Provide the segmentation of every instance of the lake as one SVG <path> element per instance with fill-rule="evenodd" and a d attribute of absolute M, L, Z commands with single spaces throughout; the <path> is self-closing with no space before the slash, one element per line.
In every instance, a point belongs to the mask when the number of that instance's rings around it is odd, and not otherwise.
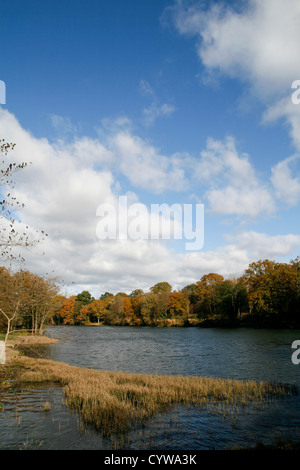
<path fill-rule="evenodd" d="M 300 339 L 300 330 L 260 330 L 247 328 L 231 329 L 207 328 L 172 328 L 89 326 L 83 327 L 70 327 L 52 326 L 47 329 L 46 335 L 60 340 L 44 350 L 44 356 L 53 360 L 88 368 L 151 374 L 204 376 L 283 383 L 300 387 L 300 365 L 294 365 L 291 360 L 293 341 Z M 250 446 L 260 442 L 267 444 L 278 438 L 300 439 L 300 399 L 298 395 L 274 400 L 267 404 L 242 407 L 233 413 L 226 414 L 217 412 L 211 413 L 204 409 L 180 406 L 167 412 L 160 413 L 144 426 L 133 429 L 122 443 L 111 442 L 84 425 L 77 414 L 68 409 L 63 402 L 63 394 L 61 388 L 40 386 L 34 389 L 22 388 L 16 393 L 8 393 L 2 400 L 5 409 L 0 414 L 0 448 L 59 449 L 110 449 L 113 444 L 125 449 L 193 450 L 202 449 L 224 449 L 240 446 Z M 50 410 L 45 411 L 42 405 L 46 402 L 50 403 Z"/>

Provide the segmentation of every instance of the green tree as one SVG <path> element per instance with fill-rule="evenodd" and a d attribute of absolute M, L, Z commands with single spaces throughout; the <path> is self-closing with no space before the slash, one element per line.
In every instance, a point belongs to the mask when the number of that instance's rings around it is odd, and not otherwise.
<path fill-rule="evenodd" d="M 113 294 L 109 292 L 106 292 L 100 296 L 100 300 L 103 300 L 107 298 L 108 297 L 113 297 Z"/>
<path fill-rule="evenodd" d="M 138 296 L 143 295 L 144 295 L 144 291 L 141 289 L 136 289 L 132 291 L 129 295 L 130 298 L 132 299 Z"/>
<path fill-rule="evenodd" d="M 194 293 L 198 296 L 197 305 L 198 316 L 201 318 L 208 319 L 206 318 L 211 317 L 217 313 L 217 296 L 216 287 L 218 284 L 223 282 L 224 278 L 223 276 L 216 273 L 210 273 L 202 276 L 200 281 L 197 282 L 197 287 Z"/>
<path fill-rule="evenodd" d="M 79 302 L 81 302 L 81 304 L 86 305 L 94 301 L 95 299 L 91 296 L 90 292 L 85 290 L 86 291 L 83 291 L 76 296 L 76 300 Z"/>
<path fill-rule="evenodd" d="M 172 286 L 167 282 L 159 282 L 150 288 L 150 292 L 155 294 L 156 293 L 167 292 L 171 292 L 172 288 Z"/>
<path fill-rule="evenodd" d="M 214 287 L 215 295 L 215 307 L 216 311 L 223 319 L 235 324 L 241 312 L 247 310 L 248 306 L 247 297 L 247 292 L 245 287 L 239 280 L 235 279 L 223 279 L 225 280 L 216 283 Z"/>

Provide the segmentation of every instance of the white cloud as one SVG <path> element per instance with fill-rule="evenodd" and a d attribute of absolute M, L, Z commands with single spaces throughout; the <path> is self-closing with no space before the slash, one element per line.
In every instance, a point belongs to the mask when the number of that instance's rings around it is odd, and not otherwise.
<path fill-rule="evenodd" d="M 161 104 L 159 99 L 158 99 L 154 90 L 148 81 L 142 79 L 140 82 L 139 88 L 142 94 L 142 95 L 151 97 L 152 99 L 151 105 L 143 109 L 143 122 L 145 126 L 152 126 L 158 118 L 171 116 L 176 110 L 176 108 L 173 104 L 169 103 L 165 103 Z"/>
<path fill-rule="evenodd" d="M 270 196 L 267 190 L 258 187 L 254 188 L 249 187 L 240 189 L 228 186 L 223 189 L 214 190 L 210 190 L 207 195 L 212 211 L 219 214 L 255 217 L 262 213 L 270 213 L 274 210 L 272 198 Z"/>
<path fill-rule="evenodd" d="M 195 168 L 195 177 L 199 182 L 208 186 L 205 195 L 209 203 L 209 209 L 213 212 L 220 214 L 229 215 L 247 216 L 254 217 L 262 213 L 271 214 L 275 209 L 274 201 L 270 189 L 264 183 L 260 182 L 246 154 L 239 155 L 235 145 L 235 140 L 231 137 L 227 137 L 224 142 L 208 139 L 207 144 L 207 148 L 201 153 L 201 157 Z"/>
<path fill-rule="evenodd" d="M 285 122 L 289 129 L 290 136 L 292 140 L 294 146 L 300 153 L 300 104 L 294 104 L 292 101 L 292 89 L 290 95 L 286 97 L 279 100 L 273 104 L 269 106 L 265 112 L 264 111 L 262 122 L 265 124 L 269 124 L 281 119 Z"/>
<path fill-rule="evenodd" d="M 139 86 L 139 88 L 142 94 L 146 96 L 148 96 L 147 95 L 152 97 L 155 98 L 155 93 L 152 87 L 148 81 L 146 80 L 141 80 Z"/>
<path fill-rule="evenodd" d="M 275 259 L 279 257 L 285 257 L 290 255 L 292 256 L 294 251 L 300 248 L 300 235 L 289 234 L 285 235 L 276 235 L 272 236 L 268 234 L 251 231 L 239 234 L 234 239 L 243 252 L 245 251 L 250 254 L 248 255 L 256 261 L 260 259 Z"/>
<path fill-rule="evenodd" d="M 78 131 L 78 130 L 77 126 L 74 126 L 71 121 L 70 118 L 52 114 L 51 116 L 50 114 L 50 118 L 52 125 L 59 135 L 64 136 L 68 134 L 72 134 L 72 135 Z"/>
<path fill-rule="evenodd" d="M 127 132 L 121 132 L 110 139 L 110 148 L 118 158 L 118 168 L 128 179 L 135 187 L 145 189 L 153 193 L 159 194 L 166 190 L 171 190 L 180 191 L 185 189 L 187 182 L 185 176 L 184 160 L 177 155 L 169 157 L 163 155 L 154 147 L 145 143 L 142 139 Z"/>
<path fill-rule="evenodd" d="M 153 124 L 157 118 L 162 117 L 167 117 L 173 114 L 176 110 L 175 106 L 166 103 L 161 105 L 157 105 L 156 103 L 152 103 L 149 107 L 144 109 L 143 111 L 144 117 L 144 122 L 146 126 L 149 126 Z"/>
<path fill-rule="evenodd" d="M 292 102 L 291 95 L 290 97 L 284 98 L 278 101 L 267 109 L 263 116 L 263 123 L 268 124 L 276 121 L 279 119 L 283 119 L 289 128 L 290 136 L 297 153 L 289 157 L 284 159 L 273 166 L 271 179 L 275 192 L 277 198 L 284 203 L 293 206 L 297 205 L 300 200 L 300 105 Z"/>
<path fill-rule="evenodd" d="M 300 5 L 298 0 L 292 0 L 288 2 L 280 0 L 249 0 L 241 5 L 238 12 L 229 6 L 217 2 L 206 11 L 196 4 L 191 6 L 185 2 L 178 2 L 176 7 L 172 11 L 175 24 L 180 33 L 194 35 L 198 38 L 197 52 L 203 64 L 211 71 L 220 71 L 230 76 L 244 80 L 260 98 L 266 99 L 278 95 L 282 96 L 286 95 L 292 81 L 298 78 L 299 51 L 300 31 L 299 27 L 300 11 Z"/>
<path fill-rule="evenodd" d="M 291 166 L 296 164 L 299 159 L 299 155 L 295 155 L 284 160 L 280 162 L 272 168 L 272 173 L 271 180 L 273 184 L 277 198 L 283 202 L 291 206 L 294 206 L 298 204 L 300 200 L 300 172 L 296 176 L 292 174 Z"/>
<path fill-rule="evenodd" d="M 222 180 L 227 179 L 233 184 L 237 186 L 243 186 L 248 178 L 249 179 L 254 182 L 256 182 L 255 173 L 252 167 L 247 154 L 243 154 L 239 157 L 236 147 L 234 137 L 227 137 L 224 142 L 215 140 L 210 138 L 207 141 L 207 146 L 205 150 L 201 152 L 201 158 L 196 168 L 196 173 L 199 180 L 206 180 L 215 181 L 217 178 Z"/>

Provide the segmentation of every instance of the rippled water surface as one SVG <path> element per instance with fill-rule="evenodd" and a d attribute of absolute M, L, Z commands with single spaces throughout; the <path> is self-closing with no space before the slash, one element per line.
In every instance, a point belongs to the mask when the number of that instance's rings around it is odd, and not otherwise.
<path fill-rule="evenodd" d="M 293 341 L 300 338 L 300 331 L 283 330 L 171 328 L 96 327 L 48 327 L 47 336 L 58 338 L 59 342 L 48 347 L 45 354 L 49 358 L 74 365 L 103 370 L 118 370 L 140 373 L 205 376 L 286 383 L 300 387 L 300 366 L 292 365 L 291 356 L 293 351 L 291 347 Z M 122 444 L 106 440 L 98 433 L 84 426 L 77 415 L 64 405 L 62 389 L 52 386 L 12 391 L 0 398 L 2 405 L 0 413 L 0 449 L 14 448 L 45 449 L 109 449 L 116 445 L 130 449 L 225 449 L 230 447 L 254 445 L 258 442 L 269 443 L 280 437 L 296 439 L 300 437 L 300 400 L 298 395 L 278 400 L 266 405 L 244 407 L 230 414 L 213 413 L 191 407 L 179 407 L 167 413 L 160 413 L 145 426 L 131 431 Z"/>

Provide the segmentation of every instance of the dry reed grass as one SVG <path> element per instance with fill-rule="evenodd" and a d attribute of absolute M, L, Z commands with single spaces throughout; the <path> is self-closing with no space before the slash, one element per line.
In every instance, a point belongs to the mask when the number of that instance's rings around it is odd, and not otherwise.
<path fill-rule="evenodd" d="M 287 392 L 283 387 L 251 381 L 247 382 L 236 380 L 194 377 L 147 375 L 119 372 L 101 371 L 77 367 L 44 359 L 34 359 L 25 356 L 13 358 L 13 365 L 19 368 L 21 372 L 19 379 L 22 383 L 56 382 L 63 386 L 67 404 L 80 413 L 86 423 L 92 425 L 106 435 L 123 434 L 131 425 L 141 423 L 158 412 L 166 410 L 176 404 L 203 406 L 207 407 L 211 404 L 222 403 L 233 406 L 262 401 L 274 396 L 282 396 Z"/>

